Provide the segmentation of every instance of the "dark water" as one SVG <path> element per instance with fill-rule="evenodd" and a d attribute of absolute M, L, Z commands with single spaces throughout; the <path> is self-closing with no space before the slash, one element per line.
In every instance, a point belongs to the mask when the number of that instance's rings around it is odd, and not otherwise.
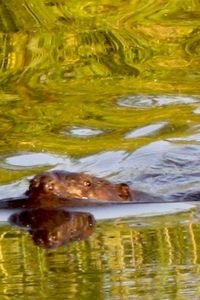
<path fill-rule="evenodd" d="M 28 187 L 28 179 L 40 171 L 54 169 L 86 172 L 120 182 L 129 182 L 133 187 L 161 196 L 174 193 L 199 190 L 200 166 L 200 91 L 199 84 L 200 16 L 200 5 L 198 1 L 116 1 L 42 1 L 30 0 L 18 2 L 11 0 L 0 2 L 0 187 L 0 198 L 19 196 Z M 158 206 L 131 208 L 128 212 L 124 209 L 96 210 L 97 223 L 93 233 L 88 239 L 50 250 L 35 246 L 29 234 L 23 229 L 11 227 L 7 222 L 8 212 L 0 211 L 0 299 L 7 299 L 166 299 L 200 299 L 199 287 L 200 209 L 198 204 L 184 204 L 176 207 L 166 206 L 162 209 Z"/>

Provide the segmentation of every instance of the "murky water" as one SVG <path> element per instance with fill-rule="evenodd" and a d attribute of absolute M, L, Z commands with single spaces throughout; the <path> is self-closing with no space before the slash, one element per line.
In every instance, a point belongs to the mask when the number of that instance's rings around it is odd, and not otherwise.
<path fill-rule="evenodd" d="M 54 169 L 86 172 L 118 182 L 128 182 L 132 187 L 160 196 L 199 190 L 200 166 L 200 90 L 199 83 L 200 7 L 198 1 L 116 1 L 42 1 L 30 0 L 17 2 L 12 0 L 0 2 L 0 96 L 0 198 L 19 196 L 26 190 L 30 178 L 40 171 Z M 127 207 L 90 208 L 97 221 L 93 233 L 87 238 L 49 251 L 35 245 L 31 236 L 26 230 L 11 226 L 7 222 L 12 212 L 8 210 L 0 210 L 0 299 L 178 299 L 200 299 L 199 283 L 200 207 L 199 203 L 179 203 L 175 204 L 134 205 Z"/>

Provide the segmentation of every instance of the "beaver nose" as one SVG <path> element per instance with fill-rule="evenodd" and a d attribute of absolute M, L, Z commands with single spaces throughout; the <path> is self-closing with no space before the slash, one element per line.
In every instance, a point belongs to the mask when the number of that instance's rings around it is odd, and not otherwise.
<path fill-rule="evenodd" d="M 52 178 L 48 178 L 45 176 L 37 176 L 37 177 L 30 180 L 29 190 L 28 190 L 27 194 L 35 194 L 45 192 L 45 193 L 53 190 L 54 188 L 54 180 L 53 182 Z"/>

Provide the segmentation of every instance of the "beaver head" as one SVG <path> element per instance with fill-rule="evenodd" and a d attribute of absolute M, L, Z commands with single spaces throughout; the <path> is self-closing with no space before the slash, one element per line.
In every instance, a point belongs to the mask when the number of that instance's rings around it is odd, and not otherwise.
<path fill-rule="evenodd" d="M 108 201 L 127 201 L 131 200 L 131 192 L 129 186 L 125 183 L 112 183 L 107 180 L 83 173 L 74 173 L 55 170 L 57 171 L 44 172 L 37 175 L 32 179 L 31 179 L 29 188 L 26 194 L 30 197 L 35 198 L 39 196 L 49 195 L 49 196 L 53 195 L 62 198 L 66 198 L 92 199 Z"/>

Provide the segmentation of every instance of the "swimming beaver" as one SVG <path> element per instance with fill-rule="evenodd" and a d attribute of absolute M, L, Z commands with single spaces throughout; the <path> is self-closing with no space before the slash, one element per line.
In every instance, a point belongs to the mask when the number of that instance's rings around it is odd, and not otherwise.
<path fill-rule="evenodd" d="M 2 199 L 0 202 L 0 209 L 11 208 L 23 209 L 22 212 L 12 215 L 9 219 L 10 224 L 21 226 L 28 229 L 31 234 L 34 241 L 37 245 L 48 248 L 54 248 L 73 241 L 84 238 L 91 234 L 95 221 L 92 215 L 88 213 L 79 213 L 62 210 L 62 208 L 66 208 L 83 207 L 88 206 L 107 205 L 125 203 L 155 203 L 172 202 L 195 201 L 200 201 L 200 192 L 192 192 L 186 193 L 182 192 L 168 197 L 164 196 L 160 197 L 148 194 L 144 192 L 131 189 L 127 183 L 113 183 L 104 179 L 82 173 L 72 173 L 64 171 L 52 171 L 41 173 L 37 175 L 30 180 L 30 184 L 28 189 L 22 197 L 18 198 Z"/>
<path fill-rule="evenodd" d="M 69 200 L 73 198 L 77 199 L 94 199 L 100 201 L 131 202 L 129 201 L 146 202 L 158 202 L 160 198 L 140 191 L 132 190 L 127 183 L 113 183 L 107 180 L 83 173 L 75 173 L 58 170 L 54 171 L 44 172 L 37 175 L 32 179 L 30 180 L 30 184 L 29 188 L 26 192 L 27 196 L 35 201 L 38 199 L 46 199 L 56 195 L 59 199 L 63 199 Z"/>
<path fill-rule="evenodd" d="M 195 201 L 200 201 L 200 192 L 182 192 L 172 195 L 155 196 L 144 192 L 132 189 L 125 183 L 113 183 L 107 180 L 83 173 L 75 173 L 57 170 L 55 171 L 44 172 L 37 175 L 30 180 L 30 184 L 28 189 L 22 197 L 3 199 L 0 202 L 0 208 L 34 208 L 45 207 L 49 208 L 76 207 L 80 207 L 115 204 L 126 203 L 153 203 Z"/>

